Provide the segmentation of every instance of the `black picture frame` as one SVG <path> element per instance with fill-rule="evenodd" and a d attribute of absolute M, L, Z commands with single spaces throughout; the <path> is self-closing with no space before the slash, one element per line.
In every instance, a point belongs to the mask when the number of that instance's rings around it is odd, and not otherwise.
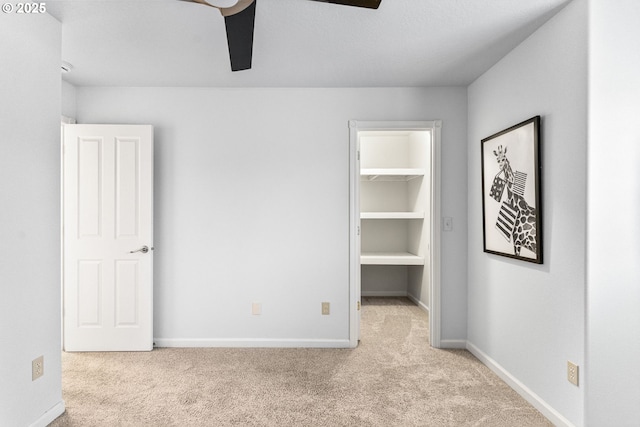
<path fill-rule="evenodd" d="M 536 116 L 481 140 L 483 227 L 483 236 L 484 252 L 539 264 L 543 264 L 541 187 L 540 142 L 540 116 Z"/>

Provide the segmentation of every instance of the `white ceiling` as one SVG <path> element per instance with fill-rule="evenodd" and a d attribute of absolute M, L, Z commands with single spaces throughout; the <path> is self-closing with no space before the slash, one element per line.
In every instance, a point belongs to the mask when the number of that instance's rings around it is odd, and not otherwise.
<path fill-rule="evenodd" d="M 252 70 L 230 72 L 224 20 L 215 8 L 173 0 L 50 0 L 46 3 L 49 13 L 63 23 L 63 59 L 75 67 L 64 79 L 78 86 L 142 86 L 281 87 L 375 87 L 467 85 L 485 71 L 567 4 L 570 0 L 383 0 L 378 10 L 349 7 L 307 0 L 257 0 Z"/>

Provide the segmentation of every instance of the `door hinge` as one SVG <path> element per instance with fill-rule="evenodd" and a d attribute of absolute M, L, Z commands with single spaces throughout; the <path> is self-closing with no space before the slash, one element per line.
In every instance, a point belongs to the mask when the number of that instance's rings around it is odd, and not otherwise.
<path fill-rule="evenodd" d="M 361 307 L 361 302 L 359 301 L 357 301 L 357 310 L 360 311 Z"/>
<path fill-rule="evenodd" d="M 360 161 L 360 152 L 358 149 L 357 156 L 357 160 Z"/>
<path fill-rule="evenodd" d="M 360 226 L 357 226 L 357 235 L 360 236 Z"/>

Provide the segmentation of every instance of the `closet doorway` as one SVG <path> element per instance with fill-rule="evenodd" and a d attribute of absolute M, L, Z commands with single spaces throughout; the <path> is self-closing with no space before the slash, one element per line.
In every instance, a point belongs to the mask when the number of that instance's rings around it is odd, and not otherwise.
<path fill-rule="evenodd" d="M 441 121 L 382 122 L 350 121 L 350 226 L 351 232 L 350 255 L 350 321 L 350 345 L 356 347 L 360 336 L 360 302 L 362 296 L 406 296 L 429 313 L 431 346 L 440 347 L 440 139 Z"/>

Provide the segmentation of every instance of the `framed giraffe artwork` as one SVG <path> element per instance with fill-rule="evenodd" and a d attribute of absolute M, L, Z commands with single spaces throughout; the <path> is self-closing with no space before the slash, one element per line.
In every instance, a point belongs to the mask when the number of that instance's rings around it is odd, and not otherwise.
<path fill-rule="evenodd" d="M 481 140 L 483 222 L 484 252 L 539 264 L 543 264 L 542 245 L 541 188 L 540 184 L 541 174 L 539 155 L 540 116 L 536 116 Z"/>

